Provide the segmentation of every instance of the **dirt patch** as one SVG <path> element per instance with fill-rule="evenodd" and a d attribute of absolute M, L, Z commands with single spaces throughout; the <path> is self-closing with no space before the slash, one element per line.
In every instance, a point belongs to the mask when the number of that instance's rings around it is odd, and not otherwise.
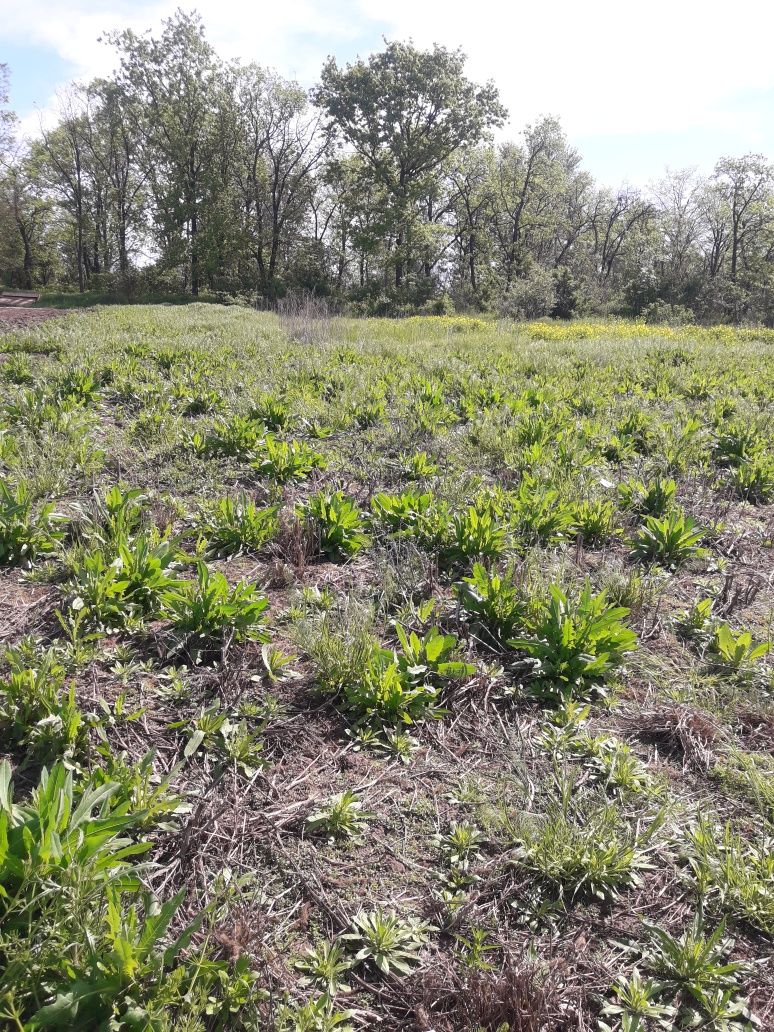
<path fill-rule="evenodd" d="M 48 308 L 21 308 L 0 306 L 0 334 L 35 326 L 39 323 L 63 314 L 60 309 Z"/>

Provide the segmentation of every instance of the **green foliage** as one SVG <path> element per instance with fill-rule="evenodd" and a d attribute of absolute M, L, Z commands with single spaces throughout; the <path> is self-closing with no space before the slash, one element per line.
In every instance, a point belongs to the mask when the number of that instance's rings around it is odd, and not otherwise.
<path fill-rule="evenodd" d="M 165 613 L 170 619 L 175 651 L 185 651 L 197 662 L 209 654 L 220 655 L 228 643 L 249 640 L 267 641 L 263 628 L 268 602 L 255 585 L 240 582 L 232 588 L 222 573 L 210 571 L 205 563 L 198 561 L 196 581 L 181 583 L 179 590 L 164 597 Z"/>
<path fill-rule="evenodd" d="M 249 728 L 246 720 L 236 721 L 232 720 L 227 712 L 222 710 L 218 701 L 203 710 L 189 727 L 189 738 L 184 750 L 184 758 L 189 759 L 201 748 L 226 762 L 231 762 L 247 777 L 251 777 L 263 764 L 263 744 L 260 739 L 259 734 Z"/>
<path fill-rule="evenodd" d="M 53 504 L 46 504 L 36 510 L 27 484 L 19 483 L 14 490 L 6 480 L 0 480 L 0 566 L 17 566 L 30 567 L 37 558 L 53 554 L 64 535 L 59 528 L 62 518 L 55 514 Z"/>
<path fill-rule="evenodd" d="M 612 536 L 615 532 L 616 516 L 616 508 L 613 502 L 605 500 L 583 501 L 577 505 L 572 520 L 572 524 L 577 534 L 581 536 L 585 544 L 592 545 L 599 544 Z"/>
<path fill-rule="evenodd" d="M 455 595 L 466 614 L 474 623 L 477 631 L 486 643 L 499 647 L 516 634 L 523 625 L 530 605 L 511 568 L 501 575 L 488 570 L 481 563 L 475 563 L 472 575 L 455 585 Z"/>
<path fill-rule="evenodd" d="M 730 482 L 736 493 L 743 498 L 753 504 L 762 505 L 770 503 L 774 497 L 774 460 L 766 456 L 757 456 L 753 458 L 744 460 L 730 470 Z"/>
<path fill-rule="evenodd" d="M 444 680 L 466 677 L 474 671 L 473 665 L 451 659 L 458 644 L 454 635 L 444 635 L 436 627 L 421 638 L 414 633 L 407 634 L 398 624 L 396 629 L 402 648 L 402 654 L 373 645 L 363 668 L 353 680 L 344 684 L 344 692 L 348 706 L 361 721 L 389 724 L 401 723 L 411 724 L 427 715 L 439 716 L 438 701 Z"/>
<path fill-rule="evenodd" d="M 450 540 L 442 550 L 441 557 L 442 561 L 452 564 L 459 564 L 471 559 L 496 559 L 502 554 L 505 548 L 507 532 L 496 511 L 484 501 L 482 505 L 472 505 L 466 511 L 454 515 L 451 522 Z"/>
<path fill-rule="evenodd" d="M 260 453 L 253 463 L 253 468 L 260 474 L 281 483 L 304 479 L 313 471 L 325 467 L 325 457 L 302 441 L 278 441 L 269 433 L 264 440 Z"/>
<path fill-rule="evenodd" d="M 361 514 L 353 501 L 339 491 L 330 493 L 321 492 L 313 496 L 299 512 L 310 523 L 314 530 L 319 551 L 328 558 L 334 561 L 354 555 L 364 547 L 368 540 Z"/>
<path fill-rule="evenodd" d="M 271 431 L 275 432 L 289 428 L 292 420 L 290 409 L 287 404 L 282 398 L 269 394 L 265 394 L 256 399 L 250 411 L 250 418 L 262 424 Z"/>
<path fill-rule="evenodd" d="M 625 482 L 619 485 L 619 494 L 623 508 L 635 511 L 642 516 L 657 517 L 664 517 L 675 504 L 677 485 L 673 479 L 658 477 L 646 484 L 638 480 Z"/>
<path fill-rule="evenodd" d="M 741 1032 L 752 1028 L 752 1016 L 740 994 L 739 978 L 749 972 L 745 963 L 726 959 L 734 943 L 725 941 L 725 922 L 721 922 L 711 934 L 706 934 L 701 913 L 697 913 L 691 925 L 677 938 L 662 928 L 649 925 L 650 944 L 644 956 L 647 964 L 662 979 L 652 995 L 670 998 L 680 994 L 679 1023 L 689 1028 L 707 1023 L 709 1027 L 726 1029 L 730 1032 Z M 665 1016 L 672 1016 L 678 1008 L 662 1008 Z"/>
<path fill-rule="evenodd" d="M 688 859 L 695 888 L 700 898 L 769 935 L 774 934 L 774 853 L 771 848 L 771 841 L 762 835 L 756 843 L 749 844 L 727 824 L 720 827 L 707 818 L 701 817 L 689 836 Z"/>
<path fill-rule="evenodd" d="M 636 966 L 630 976 L 619 975 L 612 987 L 613 999 L 605 1002 L 601 1010 L 602 1016 L 620 1019 L 622 1032 L 638 1032 L 646 1027 L 641 1022 L 651 1019 L 664 1024 L 674 1017 L 676 1012 L 675 1008 L 661 1001 L 666 989 L 665 984 L 649 978 L 644 980 Z M 608 1024 L 602 1023 L 602 1029 L 609 1029 Z"/>
<path fill-rule="evenodd" d="M 114 542 L 115 557 L 111 562 L 104 551 L 89 552 L 81 559 L 70 587 L 72 610 L 84 610 L 89 619 L 101 627 L 111 628 L 122 627 L 135 621 L 159 616 L 167 600 L 177 589 L 180 582 L 170 574 L 178 558 L 179 550 L 173 542 L 165 539 L 154 543 L 144 534 L 140 534 L 131 541 L 121 540 Z"/>
<path fill-rule="evenodd" d="M 352 968 L 353 962 L 347 955 L 343 946 L 338 941 L 331 942 L 321 942 L 312 948 L 308 948 L 305 955 L 294 962 L 296 967 L 304 973 L 303 984 L 312 985 L 321 989 L 331 1001 L 337 993 L 349 991 L 349 987 L 344 980 L 348 971 Z"/>
<path fill-rule="evenodd" d="M 232 457 L 244 460 L 249 458 L 260 448 L 266 433 L 266 426 L 261 422 L 251 417 L 236 413 L 224 419 L 218 420 L 210 433 L 203 437 L 195 433 L 192 438 L 193 449 L 210 456 Z"/>
<path fill-rule="evenodd" d="M 322 806 L 308 817 L 305 823 L 306 829 L 313 834 L 323 834 L 333 841 L 337 839 L 355 839 L 359 837 L 368 819 L 372 815 L 363 810 L 363 805 L 358 795 L 351 791 L 344 791 L 333 796 Z"/>
<path fill-rule="evenodd" d="M 127 833 L 138 818 L 128 814 L 128 804 L 110 808 L 108 802 L 119 786 L 108 783 L 94 787 L 88 784 L 76 791 L 72 772 L 59 762 L 49 770 L 44 769 L 28 803 L 14 803 L 10 764 L 4 760 L 0 765 L 0 913 L 6 930 L 25 929 L 33 919 L 42 922 L 47 911 L 61 904 L 45 889 L 50 885 L 65 897 L 70 895 L 74 902 L 89 881 L 99 886 L 111 884 L 128 889 L 139 884 L 129 865 L 129 859 L 148 851 L 149 843 L 133 843 Z"/>
<path fill-rule="evenodd" d="M 591 692 L 601 692 L 609 675 L 637 645 L 636 635 L 622 623 L 629 610 L 619 607 L 610 607 L 604 594 L 593 595 L 588 583 L 576 599 L 569 599 L 556 584 L 550 588 L 550 598 L 530 621 L 527 634 L 510 640 L 507 644 L 524 652 L 534 663 L 534 680 L 529 689 L 541 698 L 556 703 L 578 697 L 583 698 Z"/>
<path fill-rule="evenodd" d="M 704 536 L 704 531 L 696 528 L 694 520 L 674 510 L 663 518 L 647 517 L 644 526 L 632 541 L 632 555 L 640 561 L 654 560 L 671 567 L 675 567 L 691 558 L 700 554 L 699 544 Z"/>
<path fill-rule="evenodd" d="M 431 512 L 434 502 L 433 495 L 429 492 L 421 494 L 413 491 L 405 491 L 398 495 L 390 495 L 386 493 L 378 493 L 372 500 L 372 511 L 375 519 L 386 526 L 392 533 L 399 534 L 418 526 L 423 517 Z"/>
<path fill-rule="evenodd" d="M 409 974 L 418 961 L 418 953 L 428 940 L 433 927 L 415 918 L 403 918 L 393 912 L 378 908 L 368 912 L 362 911 L 352 919 L 353 931 L 342 936 L 342 940 L 353 944 L 357 951 L 354 956 L 354 964 L 365 962 L 373 964 L 385 976 L 394 970 L 402 974 Z"/>
<path fill-rule="evenodd" d="M 514 498 L 514 506 L 511 517 L 515 533 L 527 544 L 541 544 L 545 545 L 562 541 L 570 535 L 577 515 L 577 508 L 554 488 L 545 488 L 528 475 L 523 478 L 517 494 Z"/>
<path fill-rule="evenodd" d="M 725 623 L 720 623 L 715 627 L 710 645 L 712 653 L 716 656 L 718 664 L 734 671 L 739 671 L 749 666 L 769 652 L 771 647 L 769 642 L 755 643 L 749 631 L 734 631 Z"/>
<path fill-rule="evenodd" d="M 31 759 L 44 763 L 61 758 L 71 761 L 83 753 L 86 743 L 88 726 L 75 700 L 74 686 L 65 687 L 65 670 L 51 649 L 35 657 L 37 661 L 34 667 L 26 666 L 24 657 L 12 652 L 6 653 L 5 659 L 11 668 L 7 678 L 0 682 L 0 727 L 9 740 L 28 749 Z"/>
<path fill-rule="evenodd" d="M 403 456 L 403 472 L 411 479 L 420 479 L 435 476 L 439 471 L 439 466 L 430 459 L 425 451 L 421 451 L 410 455 Z"/>
<path fill-rule="evenodd" d="M 545 816 L 522 822 L 516 830 L 517 858 L 514 862 L 520 868 L 534 874 L 552 897 L 570 902 L 590 896 L 605 900 L 618 896 L 624 889 L 641 884 L 641 872 L 652 866 L 649 855 L 652 850 L 652 839 L 661 822 L 657 819 L 644 828 L 630 829 L 615 805 L 609 804 L 588 812 L 571 810 L 565 805 L 556 804 L 549 808 Z"/>
<path fill-rule="evenodd" d="M 256 553 L 276 535 L 278 506 L 260 508 L 243 493 L 236 499 L 225 497 L 202 510 L 199 527 L 206 540 L 208 553 L 211 557 L 220 559 L 239 555 L 245 552 Z"/>

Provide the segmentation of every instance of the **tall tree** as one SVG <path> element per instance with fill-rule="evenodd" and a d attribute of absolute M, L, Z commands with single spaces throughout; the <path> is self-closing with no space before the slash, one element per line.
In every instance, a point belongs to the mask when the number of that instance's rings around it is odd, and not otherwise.
<path fill-rule="evenodd" d="M 475 145 L 494 127 L 503 124 L 506 113 L 493 82 L 478 86 L 464 76 L 465 57 L 461 50 L 449 50 L 436 44 L 431 50 L 419 50 L 410 43 L 388 42 L 383 51 L 341 69 L 333 57 L 326 62 L 313 97 L 328 117 L 330 127 L 336 129 L 370 169 L 373 180 L 385 189 L 390 201 L 393 238 L 395 286 L 401 288 L 407 263 L 411 257 L 411 231 L 414 203 L 422 191 L 424 181 L 461 147 Z"/>
<path fill-rule="evenodd" d="M 222 66 L 206 38 L 200 16 L 179 11 L 164 21 L 162 35 L 156 39 L 149 33 L 139 36 L 130 30 L 108 36 L 121 55 L 118 83 L 124 92 L 125 110 L 141 140 L 141 159 L 155 198 L 161 240 L 171 252 L 168 256 L 172 262 L 182 253 L 186 257 L 191 294 L 198 295 L 201 281 L 200 229 L 208 214 L 207 205 L 214 195 L 209 178 L 214 168 L 214 129 L 215 95 L 222 84 Z"/>

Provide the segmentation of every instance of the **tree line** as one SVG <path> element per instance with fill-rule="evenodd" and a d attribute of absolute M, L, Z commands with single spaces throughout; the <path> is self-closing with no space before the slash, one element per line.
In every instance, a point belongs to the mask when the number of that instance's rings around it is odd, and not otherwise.
<path fill-rule="evenodd" d="M 104 38 L 120 58 L 114 76 L 69 88 L 58 100 L 57 118 L 33 139 L 21 141 L 7 101 L 8 70 L 0 65 L 0 280 L 15 287 L 61 287 L 133 297 L 175 293 L 243 297 L 271 305 L 288 294 L 308 291 L 359 313 L 394 314 L 417 310 L 480 309 L 527 317 L 613 312 L 659 318 L 774 322 L 774 167 L 760 154 L 720 159 L 709 177 L 691 170 L 669 171 L 646 191 L 627 186 L 614 190 L 595 182 L 554 117 L 527 126 L 517 142 L 492 142 L 507 116 L 494 83 L 476 84 L 466 77 L 464 53 L 437 45 L 425 51 L 405 42 L 386 42 L 382 51 L 343 67 L 329 57 L 312 91 L 257 64 L 223 61 L 209 44 L 199 16 L 178 11 L 157 36 L 124 31 Z"/>

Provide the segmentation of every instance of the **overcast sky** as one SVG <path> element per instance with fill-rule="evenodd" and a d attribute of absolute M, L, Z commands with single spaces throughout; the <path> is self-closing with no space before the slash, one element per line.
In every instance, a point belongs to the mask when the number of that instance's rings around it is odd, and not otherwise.
<path fill-rule="evenodd" d="M 0 59 L 11 67 L 12 104 L 28 131 L 37 125 L 37 110 L 49 107 L 57 88 L 76 78 L 88 78 L 110 71 L 115 59 L 111 49 L 97 41 L 101 33 L 114 28 L 155 29 L 177 6 L 196 7 L 204 19 L 210 41 L 222 56 L 254 60 L 312 86 L 326 55 L 334 54 L 342 63 L 380 48 L 382 36 L 462 47 L 469 56 L 468 73 L 477 80 L 493 77 L 510 112 L 509 136 L 516 136 L 525 124 L 547 113 L 558 116 L 572 142 L 581 150 L 586 167 L 603 182 L 643 184 L 659 176 L 666 166 L 710 169 L 719 156 L 761 151 L 774 161 L 774 63 L 770 53 L 774 28 L 774 4 L 769 0 L 650 0 L 647 4 L 621 0 L 557 0 L 529 5 L 500 0 L 203 0 L 191 5 L 173 0 L 0 0 Z"/>

